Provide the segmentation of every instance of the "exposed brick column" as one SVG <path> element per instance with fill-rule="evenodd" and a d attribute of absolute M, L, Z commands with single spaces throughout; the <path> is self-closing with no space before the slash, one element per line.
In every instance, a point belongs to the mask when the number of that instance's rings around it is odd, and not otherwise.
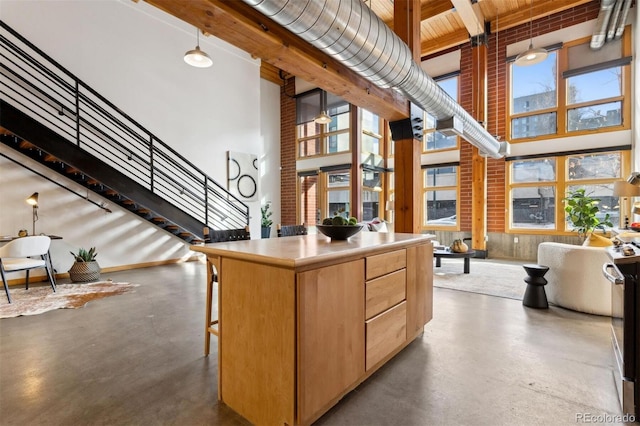
<path fill-rule="evenodd" d="M 295 144 L 296 136 L 296 101 L 284 91 L 286 86 L 288 92 L 294 92 L 295 81 L 292 77 L 286 84 L 281 87 L 281 149 L 281 201 L 281 223 L 286 224 L 293 224 L 297 223 L 297 204 L 296 200 L 297 196 L 296 181 L 296 148 Z"/>

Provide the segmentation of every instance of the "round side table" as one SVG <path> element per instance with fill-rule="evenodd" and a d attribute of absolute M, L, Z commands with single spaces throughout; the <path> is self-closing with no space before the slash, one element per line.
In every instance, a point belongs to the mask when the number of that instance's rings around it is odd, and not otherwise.
<path fill-rule="evenodd" d="M 523 300 L 523 305 L 531 308 L 544 309 L 548 308 L 548 303 L 544 287 L 548 283 L 544 276 L 549 269 L 548 266 L 533 264 L 525 264 L 523 266 L 528 276 L 524 280 L 527 284 L 527 286 Z"/>

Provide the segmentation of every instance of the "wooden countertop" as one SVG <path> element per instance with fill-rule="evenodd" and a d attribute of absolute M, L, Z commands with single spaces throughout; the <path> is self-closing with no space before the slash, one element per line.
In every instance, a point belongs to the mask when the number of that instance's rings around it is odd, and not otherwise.
<path fill-rule="evenodd" d="M 310 265 L 316 265 L 321 262 L 347 261 L 353 258 L 388 250 L 397 247 L 398 249 L 420 244 L 433 239 L 435 235 L 429 234 L 361 232 L 347 240 L 338 240 L 332 241 L 327 237 L 321 234 L 228 242 L 192 245 L 191 250 L 209 255 L 246 260 L 294 269 L 303 268 Z"/>

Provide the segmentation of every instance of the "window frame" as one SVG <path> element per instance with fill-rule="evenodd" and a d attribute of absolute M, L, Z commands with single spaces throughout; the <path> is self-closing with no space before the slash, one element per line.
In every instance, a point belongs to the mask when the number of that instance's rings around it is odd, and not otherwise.
<path fill-rule="evenodd" d="M 513 144 L 558 138 L 578 136 L 596 133 L 603 133 L 631 129 L 631 103 L 634 102 L 631 87 L 631 64 L 613 65 L 609 68 L 620 66 L 622 73 L 621 96 L 598 99 L 597 100 L 570 104 L 568 100 L 568 81 L 573 75 L 565 77 L 563 73 L 569 70 L 568 65 L 568 50 L 572 47 L 590 42 L 590 36 L 564 43 L 556 52 L 556 94 L 557 98 L 556 107 L 537 110 L 530 112 L 512 113 L 513 106 L 512 91 L 514 61 L 506 63 L 506 85 L 505 90 L 506 94 L 505 125 L 506 138 Z M 621 124 L 611 126 L 569 131 L 568 126 L 568 111 L 587 106 L 605 104 L 611 102 L 621 102 Z M 513 138 L 513 120 L 520 118 L 540 115 L 552 112 L 556 112 L 556 131 L 550 133 L 533 137 Z M 631 32 L 628 25 L 622 37 L 620 56 L 625 57 L 631 55 Z"/>
<path fill-rule="evenodd" d="M 428 135 L 438 133 L 435 127 L 436 123 L 434 121 L 434 127 L 432 128 L 428 127 L 429 119 L 430 114 L 425 111 L 423 115 L 423 124 L 424 122 L 422 149 L 422 153 L 426 154 L 438 152 L 452 151 L 460 149 L 460 137 L 455 136 L 456 142 L 455 146 L 444 148 L 427 149 L 427 143 Z M 456 81 L 456 95 L 454 99 L 458 104 L 460 100 L 460 70 L 455 72 L 433 78 L 434 81 L 439 84 L 439 82 L 455 79 Z"/>
<path fill-rule="evenodd" d="M 425 231 L 429 230 L 440 231 L 460 231 L 460 183 L 461 176 L 460 165 L 459 161 L 454 163 L 438 164 L 430 164 L 422 165 L 421 170 L 421 180 L 422 190 L 420 208 L 421 226 L 421 230 Z M 426 198 L 429 191 L 442 190 L 455 191 L 456 197 L 455 199 L 456 203 L 456 223 L 453 225 L 435 225 L 427 223 L 427 213 L 425 210 L 428 200 Z M 427 185 L 427 174 L 429 169 L 445 168 L 446 167 L 455 167 L 456 177 L 456 185 L 452 185 L 432 187 Z"/>
<path fill-rule="evenodd" d="M 572 186 L 582 187 L 596 184 L 606 184 L 625 179 L 630 172 L 631 152 L 629 147 L 614 147 L 590 150 L 554 153 L 535 155 L 518 158 L 507 159 L 506 163 L 505 186 L 505 233 L 541 235 L 561 235 L 568 236 L 577 234 L 567 225 L 564 199 L 566 197 L 568 188 Z M 555 228 L 529 228 L 523 227 L 513 228 L 512 223 L 512 208 L 513 204 L 512 189 L 539 186 L 553 186 L 556 194 L 554 215 L 555 221 Z M 620 177 L 614 178 L 594 178 L 575 180 L 569 179 L 567 167 L 568 158 L 578 155 L 596 155 L 599 154 L 620 154 Z M 512 183 L 512 165 L 514 161 L 539 159 L 552 158 L 556 160 L 556 173 L 555 180 L 549 181 Z M 613 223 L 614 227 L 620 227 L 625 213 L 620 210 L 619 223 Z M 621 201 L 623 197 L 619 197 L 619 205 L 622 205 Z"/>

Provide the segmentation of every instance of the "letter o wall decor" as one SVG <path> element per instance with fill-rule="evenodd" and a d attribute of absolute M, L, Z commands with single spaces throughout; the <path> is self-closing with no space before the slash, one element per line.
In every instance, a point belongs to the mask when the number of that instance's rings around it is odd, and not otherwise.
<path fill-rule="evenodd" d="M 228 151 L 228 190 L 239 199 L 243 201 L 254 201 L 258 199 L 258 157 L 255 155 Z"/>

